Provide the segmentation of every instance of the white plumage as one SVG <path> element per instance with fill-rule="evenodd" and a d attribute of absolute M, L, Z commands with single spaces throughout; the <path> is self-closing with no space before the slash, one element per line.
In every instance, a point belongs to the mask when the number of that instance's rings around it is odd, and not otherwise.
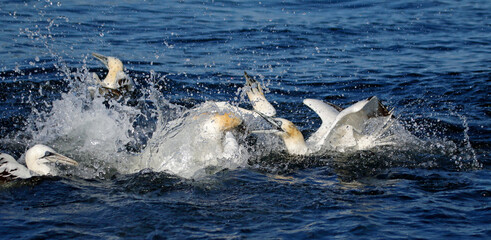
<path fill-rule="evenodd" d="M 134 85 L 133 81 L 124 71 L 123 63 L 119 59 L 114 57 L 106 56 L 96 53 L 92 53 L 93 56 L 104 64 L 108 70 L 106 77 L 101 81 L 97 74 L 93 72 L 93 77 L 100 86 L 99 89 L 99 94 L 104 95 L 109 94 L 117 96 L 121 95 L 122 91 L 128 91 L 132 89 Z M 93 96 L 96 90 L 94 87 L 89 87 L 89 90 Z"/>
<path fill-rule="evenodd" d="M 327 148 L 332 149 L 357 148 L 362 149 L 370 146 L 370 141 L 375 140 L 374 136 L 379 136 L 389 127 L 385 126 L 376 131 L 367 135 L 362 134 L 363 127 L 368 119 L 376 117 L 383 117 L 387 118 L 385 125 L 390 122 L 391 114 L 380 102 L 376 96 L 360 101 L 345 109 L 339 107 L 316 99 L 306 99 L 302 102 L 318 114 L 322 121 L 321 126 L 306 141 L 303 135 L 291 121 L 281 118 L 275 118 L 271 115 L 273 106 L 270 104 L 265 104 L 267 101 L 263 93 L 260 89 L 260 85 L 257 84 L 255 88 L 251 88 L 247 93 L 250 100 L 255 110 L 275 128 L 273 129 L 252 131 L 256 133 L 273 133 L 281 137 L 288 152 L 295 155 L 309 155 Z M 246 74 L 247 85 L 251 78 Z"/>
<path fill-rule="evenodd" d="M 24 179 L 32 177 L 32 175 L 50 175 L 54 176 L 57 175 L 57 169 L 51 164 L 56 163 L 75 166 L 79 164 L 74 160 L 55 152 L 52 148 L 44 145 L 38 144 L 29 149 L 26 153 L 25 157 L 27 168 L 19 163 L 11 156 L 5 153 L 0 154 L 0 179 L 11 180 L 19 178 Z"/>

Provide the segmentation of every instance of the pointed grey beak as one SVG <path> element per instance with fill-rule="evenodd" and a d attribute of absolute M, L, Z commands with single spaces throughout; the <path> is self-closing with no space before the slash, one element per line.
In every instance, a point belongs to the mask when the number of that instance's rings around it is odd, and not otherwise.
<path fill-rule="evenodd" d="M 46 154 L 43 158 L 51 162 L 56 163 L 61 163 L 61 164 L 77 166 L 79 164 L 76 161 L 63 155 L 57 153 L 51 152 L 46 152 Z"/>
<path fill-rule="evenodd" d="M 268 129 L 266 130 L 254 130 L 250 131 L 251 133 L 256 134 L 273 134 L 282 132 L 282 131 L 274 129 Z"/>
<path fill-rule="evenodd" d="M 274 119 L 275 118 L 266 115 L 258 111 L 255 111 L 254 109 L 254 111 L 269 123 L 273 126 L 273 129 L 259 130 L 253 130 L 252 133 L 272 133 L 283 132 L 283 129 L 281 128 L 282 122 Z"/>
<path fill-rule="evenodd" d="M 108 67 L 108 58 L 106 56 L 96 53 L 92 53 L 92 55 L 100 61 L 107 67 Z"/>

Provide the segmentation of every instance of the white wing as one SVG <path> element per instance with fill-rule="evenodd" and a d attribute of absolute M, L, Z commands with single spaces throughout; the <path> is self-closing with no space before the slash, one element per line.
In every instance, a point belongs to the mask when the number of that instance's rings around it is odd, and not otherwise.
<path fill-rule="evenodd" d="M 373 117 L 386 116 L 390 114 L 388 110 L 384 107 L 376 96 L 371 97 L 371 98 L 364 100 L 358 102 L 340 112 L 335 121 L 334 127 L 341 125 L 348 125 L 352 126 L 355 130 L 360 131 L 363 125 L 366 120 Z"/>
<path fill-rule="evenodd" d="M 126 87 L 127 87 L 130 89 L 135 85 L 133 79 L 131 78 L 125 73 L 121 71 L 119 72 L 118 72 L 116 76 L 117 82 L 117 88 Z"/>
<path fill-rule="evenodd" d="M 31 175 L 28 169 L 24 166 L 20 164 L 11 156 L 7 154 L 0 154 L 0 179 L 12 180 L 14 179 L 21 178 L 26 179 L 24 178 L 29 178 L 32 176 Z"/>
<path fill-rule="evenodd" d="M 382 105 L 378 98 L 374 96 L 368 99 L 360 101 L 343 110 L 339 113 L 329 129 L 323 136 L 320 136 L 318 143 L 317 141 L 318 146 L 324 145 L 326 140 L 329 139 L 330 142 L 336 142 L 336 139 L 331 139 L 332 137 L 336 138 L 336 134 L 340 136 L 348 134 L 346 133 L 339 135 L 339 129 L 342 129 L 341 133 L 347 131 L 346 129 L 350 129 L 350 131 L 354 131 L 352 136 L 358 137 L 362 130 L 363 126 L 367 119 L 375 117 L 389 116 L 390 112 Z"/>
<path fill-rule="evenodd" d="M 321 119 L 322 123 L 318 130 L 314 133 L 307 139 L 307 144 L 313 144 L 318 143 L 321 138 L 327 134 L 339 113 L 339 112 L 335 107 L 320 100 L 312 99 L 306 99 L 302 102 L 313 110 Z"/>
<path fill-rule="evenodd" d="M 253 78 L 252 78 L 245 72 L 244 71 L 244 75 L 246 79 L 246 86 L 249 87 L 248 91 L 246 92 L 249 99 L 252 105 L 255 110 L 264 114 L 264 115 L 272 117 L 276 115 L 276 111 L 274 107 L 270 104 L 268 100 L 266 99 L 261 86 L 259 82 L 258 82 Z"/>

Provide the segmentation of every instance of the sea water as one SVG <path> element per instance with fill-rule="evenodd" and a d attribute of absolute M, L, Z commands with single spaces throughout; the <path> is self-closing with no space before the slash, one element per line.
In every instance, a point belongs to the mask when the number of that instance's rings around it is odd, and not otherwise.
<path fill-rule="evenodd" d="M 487 1 L 391 1 L 173 1 L 164 3 L 151 1 L 126 2 L 98 1 L 35 1 L 21 2 L 3 1 L 0 5 L 0 109 L 1 150 L 22 161 L 25 150 L 37 143 L 45 144 L 80 162 L 79 168 L 67 168 L 60 177 L 37 177 L 3 184 L 0 188 L 0 238 L 15 239 L 224 238 L 277 238 L 450 239 L 482 239 L 490 237 L 490 103 L 491 27 L 489 23 L 491 6 Z M 318 99 L 344 107 L 375 95 L 393 112 L 397 124 L 392 128 L 397 144 L 345 151 L 330 150 L 313 156 L 301 157 L 288 155 L 277 136 L 252 136 L 244 134 L 248 129 L 234 133 L 241 148 L 236 157 L 212 159 L 214 164 L 184 164 L 185 175 L 139 167 L 138 163 L 163 160 L 190 163 L 206 154 L 210 147 L 198 151 L 199 141 L 186 148 L 200 129 L 191 116 L 196 109 L 220 101 L 251 109 L 243 92 L 245 70 L 263 84 L 267 98 L 276 107 L 278 116 L 293 121 L 307 138 L 320 126 L 321 120 L 301 101 L 306 98 Z M 90 96 L 86 88 L 94 85 L 92 73 L 102 78 L 107 71 L 101 63 L 91 56 L 92 52 L 121 58 L 128 74 L 136 82 L 136 91 L 129 96 L 117 99 Z"/>

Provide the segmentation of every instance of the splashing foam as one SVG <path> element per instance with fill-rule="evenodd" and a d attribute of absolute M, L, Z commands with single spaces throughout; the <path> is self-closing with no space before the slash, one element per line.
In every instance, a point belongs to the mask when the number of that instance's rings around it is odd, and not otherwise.
<path fill-rule="evenodd" d="M 100 97 L 92 98 L 86 88 L 91 85 L 91 73 L 85 68 L 78 69 L 74 72 L 70 72 L 65 66 L 62 71 L 69 76 L 74 76 L 74 80 L 68 77 L 70 89 L 67 93 L 62 93 L 61 98 L 50 103 L 50 110 L 31 114 L 26 134 L 31 136 L 30 142 L 47 144 L 77 160 L 81 163 L 78 169 L 69 173 L 86 178 L 92 178 L 96 177 L 107 178 L 116 173 L 128 174 L 146 169 L 168 172 L 186 178 L 198 178 L 225 169 L 235 169 L 247 165 L 248 154 L 246 148 L 238 143 L 245 137 L 237 132 L 227 132 L 218 139 L 210 139 L 202 136 L 203 127 L 207 114 L 221 112 L 212 102 L 207 102 L 197 107 L 181 113 L 183 109 L 169 103 L 156 88 L 140 89 L 149 93 L 137 100 L 141 105 L 129 105 L 123 100 L 110 100 Z M 134 142 L 140 141 L 141 131 L 146 131 L 142 134 L 147 136 L 148 143 L 141 153 L 132 153 L 127 150 L 127 146 Z M 145 125 L 156 124 L 157 130 Z M 149 105 L 153 106 L 149 117 L 148 109 Z M 169 119 L 175 119 L 169 123 Z"/>
<path fill-rule="evenodd" d="M 240 144 L 245 135 L 239 131 L 226 131 L 220 136 L 216 137 L 210 137 L 206 131 L 206 125 L 210 118 L 210 116 L 221 112 L 213 102 L 206 102 L 196 107 L 187 111 L 179 118 L 164 125 L 159 123 L 157 129 L 154 134 L 147 147 L 138 158 L 137 162 L 134 166 L 133 172 L 141 169 L 148 168 L 154 171 L 165 171 L 186 178 L 199 178 L 224 169 L 234 169 L 246 166 L 249 155 L 245 146 Z"/>
<path fill-rule="evenodd" d="M 78 88 L 73 88 L 67 93 L 63 93 L 60 99 L 52 102 L 52 106 L 50 111 L 35 114 L 31 116 L 29 129 L 32 136 L 32 143 L 43 143 L 51 145 L 59 151 L 68 153 L 82 163 L 87 163 L 86 167 L 93 169 L 94 174 L 100 175 L 105 173 L 108 168 L 114 168 L 119 169 L 129 163 L 129 154 L 124 150 L 124 146 L 134 140 L 129 134 L 135 131 L 133 124 L 134 120 L 141 112 L 137 109 L 122 104 L 114 101 L 109 102 L 111 106 L 109 109 L 104 103 L 105 99 L 99 98 L 92 100 L 85 95 L 80 93 Z"/>

